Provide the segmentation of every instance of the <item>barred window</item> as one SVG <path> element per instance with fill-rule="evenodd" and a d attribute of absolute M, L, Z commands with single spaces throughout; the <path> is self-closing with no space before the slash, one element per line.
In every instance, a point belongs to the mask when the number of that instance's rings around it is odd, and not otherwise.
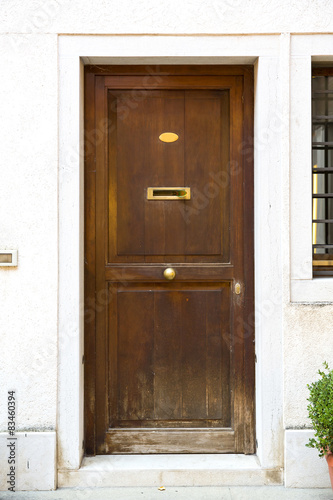
<path fill-rule="evenodd" d="M 313 195 L 312 222 L 313 264 L 313 276 L 333 276 L 333 68 L 314 68 L 312 78 L 312 191 Z"/>

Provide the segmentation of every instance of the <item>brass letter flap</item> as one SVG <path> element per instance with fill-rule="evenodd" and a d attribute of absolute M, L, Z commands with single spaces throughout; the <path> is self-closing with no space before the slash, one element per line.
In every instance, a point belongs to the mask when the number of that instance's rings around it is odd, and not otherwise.
<path fill-rule="evenodd" d="M 188 200 L 191 198 L 191 191 L 189 187 L 147 187 L 147 200 Z"/>

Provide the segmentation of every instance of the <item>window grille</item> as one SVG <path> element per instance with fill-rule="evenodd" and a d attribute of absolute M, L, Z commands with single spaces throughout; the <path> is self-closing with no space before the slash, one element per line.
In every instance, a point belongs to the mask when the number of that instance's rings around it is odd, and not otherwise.
<path fill-rule="evenodd" d="M 313 271 L 313 276 L 322 276 L 333 275 L 333 69 L 315 68 L 313 72 L 312 83 L 312 195 L 313 202 L 312 213 Z"/>

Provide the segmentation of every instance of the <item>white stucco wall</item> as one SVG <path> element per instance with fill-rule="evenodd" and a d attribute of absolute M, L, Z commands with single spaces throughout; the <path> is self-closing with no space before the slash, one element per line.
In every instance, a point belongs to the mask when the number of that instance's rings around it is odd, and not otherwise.
<path fill-rule="evenodd" d="M 286 428 L 296 428 L 309 427 L 306 408 L 307 404 L 308 390 L 306 384 L 316 379 L 317 368 L 323 368 L 322 364 L 326 359 L 333 368 L 333 330 L 332 321 L 333 309 L 331 305 L 294 305 L 285 307 L 285 333 L 284 337 L 285 341 L 284 350 L 285 394 L 284 423 Z"/>
<path fill-rule="evenodd" d="M 115 0 L 83 1 L 57 0 L 28 0 L 24 2 L 17 0 L 9 2 L 2 0 L 1 5 L 2 16 L 1 32 L 36 33 L 91 34 L 135 34 L 139 33 L 156 34 L 187 34 L 204 33 L 231 34 L 254 33 L 306 32 L 313 33 L 330 31 L 333 12 L 333 6 L 331 0 L 208 0 L 204 2 L 197 0 L 171 0 L 167 2 L 125 0 L 121 2 Z"/>
<path fill-rule="evenodd" d="M 271 275 L 267 275 L 265 297 L 271 295 L 273 305 L 264 312 L 265 320 L 271 324 L 269 335 L 262 335 L 262 342 L 267 344 L 274 333 L 284 346 L 280 388 L 283 392 L 283 418 L 278 412 L 272 412 L 271 420 L 282 421 L 285 429 L 309 428 L 306 409 L 307 385 L 314 377 L 323 360 L 333 363 L 332 321 L 333 305 L 290 303 L 291 291 L 298 302 L 313 302 L 314 296 L 304 288 L 309 277 L 307 267 L 309 250 L 303 236 L 308 229 L 302 225 L 303 202 L 302 193 L 297 192 L 297 181 L 303 182 L 302 170 L 296 169 L 300 156 L 297 146 L 310 137 L 307 122 L 296 116 L 289 102 L 304 101 L 304 113 L 309 114 L 308 90 L 296 78 L 312 60 L 307 46 L 313 33 L 333 33 L 333 4 L 331 0 L 246 0 L 174 1 L 166 2 L 102 1 L 28 0 L 24 2 L 0 0 L 0 108 L 1 112 L 0 133 L 0 248 L 18 248 L 19 264 L 17 268 L 0 268 L 0 324 L 1 344 L 0 385 L 4 402 L 8 388 L 16 388 L 18 399 L 17 427 L 23 431 L 55 431 L 57 426 L 58 272 L 58 76 L 58 35 L 74 34 L 83 35 L 96 34 L 125 35 L 123 52 L 127 57 L 136 56 L 136 39 L 128 43 L 136 35 L 176 35 L 152 45 L 151 38 L 140 37 L 140 50 L 156 57 L 185 56 L 191 53 L 180 42 L 182 35 L 192 35 L 192 47 L 200 47 L 200 35 L 213 34 L 202 42 L 202 56 L 209 54 L 217 58 L 216 35 L 240 35 L 226 40 L 221 50 L 224 56 L 228 55 L 228 40 L 233 40 L 229 50 L 233 55 L 251 57 L 255 62 L 258 52 L 250 43 L 251 34 L 272 34 L 280 37 L 280 54 L 276 55 L 272 36 L 262 36 L 261 67 L 269 66 L 269 58 L 275 58 L 269 73 L 273 88 L 260 88 L 261 98 L 279 102 L 282 126 L 270 130 L 270 138 L 261 137 L 257 148 L 268 148 L 267 169 L 274 160 L 274 185 L 265 186 L 258 177 L 256 196 L 263 196 L 262 202 L 269 210 L 271 197 L 277 216 L 267 216 L 271 223 L 268 233 L 275 234 L 276 243 L 281 250 L 281 261 L 270 262 L 271 249 L 262 252 L 261 261 L 269 273 L 275 267 L 274 281 L 275 287 L 271 285 Z M 288 33 L 308 33 L 292 60 Z M 281 463 L 283 452 L 278 437 L 277 450 L 267 461 Z M 325 60 L 331 52 L 323 38 L 321 48 L 315 54 Z M 0 431 L 6 431 L 6 407 L 0 404 Z M 257 296 L 257 310 L 261 311 L 260 290 L 265 289 L 265 274 Z M 283 328 L 274 332 L 275 318 L 283 316 Z M 268 361 L 262 360 L 262 375 L 273 367 Z M 242 35 L 248 35 L 249 45 L 243 50 Z M 259 385 L 267 394 L 270 386 L 263 381 Z M 298 122 L 305 124 L 305 133 L 297 129 Z M 271 118 L 267 116 L 261 118 L 268 128 Z M 66 411 L 67 399 L 62 399 L 63 415 Z M 333 301 L 329 292 L 322 301 Z M 294 293 L 292 278 L 300 291 Z M 291 265 L 291 259 L 298 262 L 298 269 Z M 257 114 L 263 106 L 257 100 Z M 73 421 L 73 433 L 80 423 Z M 69 458 L 61 464 L 73 464 Z M 281 366 L 281 359 L 276 359 L 276 366 Z M 75 70 L 79 81 L 79 64 Z M 72 395 L 69 390 L 66 397 L 71 400 Z M 278 383 L 272 390 L 279 391 Z M 62 182 L 66 185 L 66 173 Z"/>
<path fill-rule="evenodd" d="M 0 131 L 0 161 L 1 165 L 0 198 L 1 227 L 0 234 L 1 248 L 18 249 L 18 268 L 0 268 L 1 366 L 1 381 L 0 430 L 6 430 L 6 392 L 12 388 L 16 389 L 18 400 L 17 427 L 21 430 L 37 430 L 56 429 L 57 374 L 57 155 L 57 37 L 53 35 L 0 35 L 1 66 L 0 79 L 0 106 L 1 110 Z"/>

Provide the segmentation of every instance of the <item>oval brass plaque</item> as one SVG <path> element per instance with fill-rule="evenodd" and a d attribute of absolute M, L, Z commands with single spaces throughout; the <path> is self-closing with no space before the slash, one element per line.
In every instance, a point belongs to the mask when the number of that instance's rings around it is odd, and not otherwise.
<path fill-rule="evenodd" d="M 159 137 L 159 139 L 163 142 L 169 143 L 177 141 L 179 137 L 177 134 L 170 132 L 164 132 L 166 133 L 162 133 Z"/>

